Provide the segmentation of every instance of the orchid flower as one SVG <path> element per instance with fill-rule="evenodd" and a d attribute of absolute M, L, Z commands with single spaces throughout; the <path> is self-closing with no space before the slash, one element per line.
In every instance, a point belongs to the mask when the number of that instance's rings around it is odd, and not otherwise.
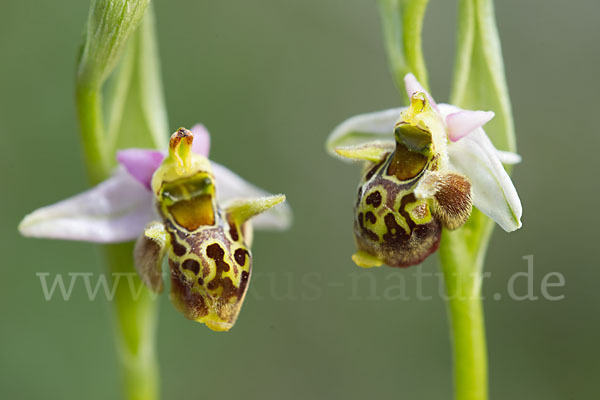
<path fill-rule="evenodd" d="M 188 318 L 204 323 L 214 330 L 229 330 L 235 322 L 245 295 L 251 271 L 251 252 L 252 228 L 281 230 L 290 227 L 291 213 L 286 204 L 272 208 L 286 199 L 283 195 L 272 196 L 246 181 L 225 167 L 208 159 L 210 139 L 208 131 L 201 125 L 195 125 L 191 131 L 181 128 L 171 136 L 168 153 L 145 149 L 126 149 L 117 153 L 118 167 L 112 177 L 89 190 L 70 198 L 39 209 L 26 216 L 18 227 L 24 236 L 106 243 L 113 243 L 137 240 L 134 255 L 136 268 L 142 279 L 151 290 L 161 291 L 163 287 L 161 266 L 163 257 L 167 254 L 171 271 L 171 298 L 176 307 Z"/>
<path fill-rule="evenodd" d="M 517 154 L 497 150 L 481 127 L 493 118 L 493 112 L 463 110 L 450 104 L 438 104 L 411 73 L 404 78 L 410 106 L 354 116 L 340 124 L 327 139 L 328 153 L 349 159 L 367 162 L 359 189 L 355 212 L 354 229 L 358 252 L 352 257 L 356 264 L 363 267 L 385 265 L 404 267 L 420 263 L 438 248 L 442 228 L 457 229 L 467 221 L 474 206 L 491 218 L 508 233 L 521 227 L 522 206 L 516 190 L 502 164 L 516 164 L 521 160 Z"/>

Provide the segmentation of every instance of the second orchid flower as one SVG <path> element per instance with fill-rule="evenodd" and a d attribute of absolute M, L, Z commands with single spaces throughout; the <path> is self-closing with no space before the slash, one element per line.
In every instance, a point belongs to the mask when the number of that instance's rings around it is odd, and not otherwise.
<path fill-rule="evenodd" d="M 473 205 L 497 222 L 506 231 L 513 231 L 521 226 L 522 207 L 514 186 L 502 163 L 513 164 L 520 161 L 518 154 L 497 151 L 481 127 L 495 115 L 491 112 L 463 110 L 448 104 L 437 104 L 411 73 L 405 76 L 405 84 L 410 101 L 410 107 L 393 109 L 353 117 L 340 124 L 328 138 L 327 149 L 333 155 L 353 160 L 367 161 L 360 184 L 355 209 L 354 232 L 358 250 L 352 257 L 355 263 L 362 267 L 372 267 L 384 264 L 395 267 L 405 267 L 418 264 L 437 249 L 441 236 L 442 227 L 450 230 L 459 228 L 469 219 Z"/>

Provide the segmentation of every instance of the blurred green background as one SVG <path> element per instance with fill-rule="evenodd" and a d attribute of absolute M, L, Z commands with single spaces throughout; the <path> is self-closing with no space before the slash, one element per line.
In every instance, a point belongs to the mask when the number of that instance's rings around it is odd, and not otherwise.
<path fill-rule="evenodd" d="M 381 268 L 364 272 L 353 266 L 352 209 L 359 170 L 326 156 L 323 144 L 326 136 L 337 123 L 352 115 L 398 105 L 400 99 L 388 71 L 375 1 L 359 0 L 244 0 L 191 2 L 159 0 L 155 3 L 170 129 L 202 121 L 212 133 L 212 157 L 269 191 L 286 193 L 297 218 L 289 233 L 257 233 L 254 248 L 254 278 L 237 326 L 229 333 L 215 333 L 182 317 L 163 295 L 160 299 L 159 346 L 163 398 L 261 398 L 266 399 L 347 398 L 450 399 L 452 390 L 451 357 L 444 301 L 439 297 L 437 278 L 423 278 L 422 292 L 433 299 L 418 301 L 416 272 L 437 273 L 437 257 L 431 257 L 422 267 L 399 270 Z M 484 288 L 492 399 L 596 399 L 600 393 L 599 310 L 598 225 L 598 130 L 600 51 L 600 2 L 584 2 L 503 0 L 495 3 L 515 117 L 519 150 L 525 161 L 515 169 L 514 179 L 524 205 L 523 229 L 510 236 L 497 228 L 488 253 Z M 74 108 L 74 64 L 90 2 L 70 0 L 28 2 L 12 0 L 0 4 L 0 108 L 2 196 L 0 242 L 3 257 L 0 284 L 0 397 L 7 399 L 116 399 L 120 392 L 116 355 L 113 346 L 110 303 L 104 299 L 89 301 L 83 285 L 76 285 L 71 301 L 45 301 L 37 273 L 102 272 L 94 245 L 20 238 L 15 229 L 22 216 L 35 209 L 86 189 Z M 431 0 L 426 20 L 425 49 L 434 97 L 440 101 L 447 99 L 454 50 L 455 2 Z M 507 297 L 507 284 L 512 274 L 527 270 L 526 255 L 534 255 L 534 290 L 539 297 L 542 278 L 551 271 L 563 273 L 567 286 L 551 289 L 550 294 L 566 296 L 561 301 L 514 301 Z M 407 300 L 389 298 L 401 278 L 405 280 Z M 516 293 L 525 293 L 528 283 L 517 278 Z"/>

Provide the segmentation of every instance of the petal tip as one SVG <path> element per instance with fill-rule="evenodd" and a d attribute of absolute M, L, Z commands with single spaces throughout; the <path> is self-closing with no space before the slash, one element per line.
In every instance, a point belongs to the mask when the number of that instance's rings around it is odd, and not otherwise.
<path fill-rule="evenodd" d="M 20 222 L 17 227 L 18 232 L 23 236 L 26 237 L 33 237 L 34 235 L 32 231 L 30 230 L 32 213 L 30 213 L 25 216 Z"/>
<path fill-rule="evenodd" d="M 446 122 L 449 140 L 450 139 L 453 143 L 461 139 L 477 129 L 481 127 L 491 120 L 496 114 L 492 111 L 480 111 L 462 110 L 450 114 L 446 116 Z"/>
<path fill-rule="evenodd" d="M 210 149 L 210 133 L 203 124 L 197 123 L 190 129 L 194 136 L 194 139 L 192 145 L 192 151 L 197 154 L 204 155 L 202 156 L 208 157 Z"/>

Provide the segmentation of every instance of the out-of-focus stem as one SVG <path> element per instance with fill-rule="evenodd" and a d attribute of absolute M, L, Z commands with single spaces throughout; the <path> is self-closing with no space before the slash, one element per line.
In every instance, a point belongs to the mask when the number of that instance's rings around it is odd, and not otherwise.
<path fill-rule="evenodd" d="M 124 398 L 128 400 L 154 400 L 159 398 L 159 385 L 158 366 L 155 354 L 156 305 L 147 289 L 139 279 L 133 265 L 133 242 L 104 246 L 107 270 L 112 278 L 121 275 L 116 285 L 116 291 L 113 303 L 115 312 L 115 335 L 119 358 L 121 363 Z M 99 91 L 80 86 L 77 91 L 77 104 L 86 163 L 89 179 L 93 185 L 105 179 L 110 175 L 110 166 L 103 145 L 104 136 L 102 120 L 102 99 Z"/>
<path fill-rule="evenodd" d="M 121 363 L 124 398 L 128 400 L 154 400 L 159 398 L 159 385 L 158 366 L 155 354 L 156 305 L 147 289 L 136 274 L 133 264 L 133 242 L 104 246 L 107 270 L 112 278 L 121 275 L 116 285 L 116 291 L 114 299 L 115 321 L 115 335 L 119 358 Z M 110 166 L 103 148 L 102 99 L 99 91 L 80 86 L 77 91 L 77 103 L 82 140 L 90 183 L 98 183 L 110 175 Z"/>
<path fill-rule="evenodd" d="M 159 377 L 158 364 L 155 353 L 156 341 L 155 335 L 157 318 L 157 312 L 155 299 L 138 277 L 132 264 L 133 242 L 105 246 L 104 251 L 108 267 L 114 280 L 118 279 L 114 300 L 115 318 L 115 335 L 122 371 L 122 381 L 124 392 L 124 398 L 128 400 L 155 400 L 159 398 Z"/>
<path fill-rule="evenodd" d="M 120 279 L 115 283 L 116 289 L 113 302 L 115 314 L 115 338 L 122 372 L 123 398 L 127 400 L 155 400 L 159 398 L 159 382 L 158 365 L 155 353 L 156 304 L 153 300 L 152 295 L 139 279 L 133 265 L 133 242 L 103 246 L 106 262 L 106 271 L 113 280 Z M 110 176 L 113 162 L 114 154 L 110 154 L 104 127 L 104 115 L 102 93 L 102 81 L 96 82 L 85 79 L 85 75 L 79 75 L 76 84 L 76 100 L 82 144 L 90 184 L 96 184 Z"/>

